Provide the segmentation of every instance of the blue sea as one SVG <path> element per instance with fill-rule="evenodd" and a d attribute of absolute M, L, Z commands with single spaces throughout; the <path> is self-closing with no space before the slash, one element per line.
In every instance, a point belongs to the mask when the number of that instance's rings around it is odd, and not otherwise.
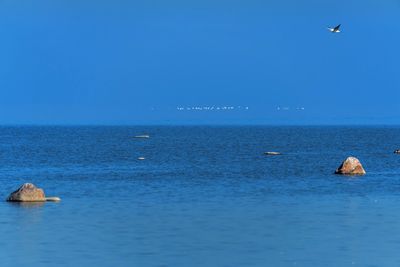
<path fill-rule="evenodd" d="M 25 182 L 31 182 L 44 189 L 47 196 L 58 196 L 63 200 L 59 203 L 19 204 L 0 201 L 0 266 L 222 266 L 400 266 L 400 156 L 392 152 L 400 147 L 400 127 L 319 127 L 209 126 L 73 127 L 27 126 L 23 127 L 0 127 L 0 197 L 5 200 L 7 196 Z M 354 177 L 333 175 L 334 171 L 347 156 L 356 156 L 362 163 L 368 174 Z M 265 156 L 266 150 L 283 152 L 278 156 Z M 141 134 L 150 134 L 150 139 L 133 138 Z"/>

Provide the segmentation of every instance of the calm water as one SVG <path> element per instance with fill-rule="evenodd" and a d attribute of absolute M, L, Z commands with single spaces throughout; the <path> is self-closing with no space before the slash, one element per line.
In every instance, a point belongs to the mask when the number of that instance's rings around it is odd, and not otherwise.
<path fill-rule="evenodd" d="M 393 154 L 393 150 L 400 148 L 400 128 L 392 127 L 1 127 L 0 132 L 0 196 L 4 199 L 23 182 L 32 182 L 45 189 L 47 195 L 60 196 L 63 202 L 38 205 L 22 205 L 0 202 L 0 266 L 260 266 L 400 266 L 400 155 Z M 341 177 L 332 174 L 344 158 L 350 155 L 358 157 L 368 173 L 363 177 Z M 284 155 L 273 157 L 264 156 L 263 151 L 281 151 Z M 151 139 L 136 139 L 132 136 L 149 132 Z M 147 157 L 144 161 L 137 160 L 139 156 Z"/>

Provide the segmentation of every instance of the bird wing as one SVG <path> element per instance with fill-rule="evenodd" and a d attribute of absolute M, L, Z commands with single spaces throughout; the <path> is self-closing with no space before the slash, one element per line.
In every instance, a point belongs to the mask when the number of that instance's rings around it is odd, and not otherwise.
<path fill-rule="evenodd" d="M 341 25 L 340 23 L 339 25 L 337 25 L 334 29 L 335 31 L 339 30 L 339 29 Z"/>

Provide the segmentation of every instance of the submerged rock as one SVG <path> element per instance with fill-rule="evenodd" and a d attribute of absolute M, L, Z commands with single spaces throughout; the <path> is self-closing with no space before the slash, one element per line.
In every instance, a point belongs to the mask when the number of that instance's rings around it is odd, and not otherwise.
<path fill-rule="evenodd" d="M 58 197 L 46 197 L 46 201 L 57 202 L 61 201 L 62 200 Z"/>
<path fill-rule="evenodd" d="M 20 202 L 42 202 L 46 201 L 46 198 L 44 192 L 41 188 L 38 188 L 34 185 L 30 183 L 25 183 L 18 189 L 12 193 L 10 195 L 7 199 L 7 201 Z"/>
<path fill-rule="evenodd" d="M 264 152 L 265 155 L 281 155 L 281 153 L 279 152 L 274 152 L 270 151 L 272 152 Z"/>
<path fill-rule="evenodd" d="M 362 175 L 366 174 L 366 173 L 362 165 L 358 159 L 354 157 L 348 157 L 347 159 L 343 161 L 343 162 L 335 172 L 335 174 L 350 175 Z"/>

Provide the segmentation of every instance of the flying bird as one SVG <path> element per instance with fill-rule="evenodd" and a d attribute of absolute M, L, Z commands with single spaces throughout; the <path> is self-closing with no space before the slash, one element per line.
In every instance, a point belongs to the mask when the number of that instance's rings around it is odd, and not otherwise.
<path fill-rule="evenodd" d="M 340 29 L 339 29 L 341 25 L 340 23 L 338 26 L 337 24 L 337 26 L 333 28 L 329 27 L 328 30 L 333 33 L 339 33 L 340 31 Z"/>

